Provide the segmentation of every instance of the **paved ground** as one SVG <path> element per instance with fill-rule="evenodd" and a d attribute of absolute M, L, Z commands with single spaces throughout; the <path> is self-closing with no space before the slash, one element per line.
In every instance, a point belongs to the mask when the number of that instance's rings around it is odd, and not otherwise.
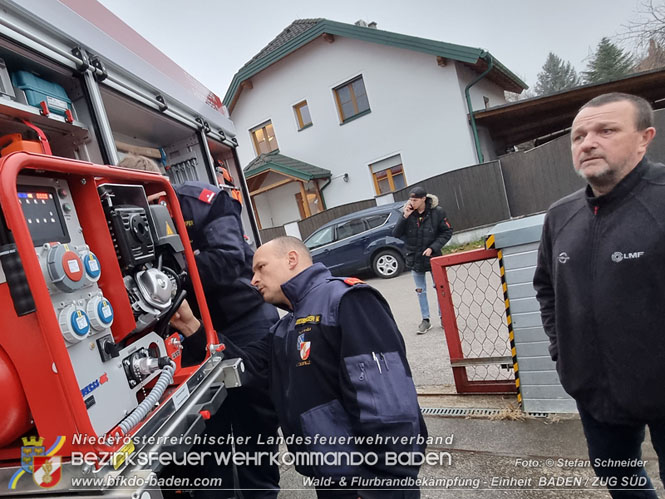
<path fill-rule="evenodd" d="M 579 420 L 576 416 L 514 419 L 523 417 L 521 411 L 515 410 L 516 400 L 514 396 L 456 396 L 443 329 L 437 323 L 426 335 L 416 335 L 415 331 L 420 320 L 418 305 L 411 276 L 407 273 L 396 278 L 388 280 L 368 278 L 367 282 L 379 289 L 389 302 L 406 343 L 408 356 L 422 408 L 487 408 L 504 409 L 497 419 L 430 416 L 425 417 L 430 436 L 452 437 L 452 443 L 430 446 L 430 453 L 450 453 L 450 464 L 445 458 L 442 466 L 422 466 L 420 478 L 444 480 L 436 486 L 422 487 L 422 498 L 470 498 L 475 497 L 508 498 L 609 498 L 603 486 L 595 486 L 593 470 L 583 461 L 588 460 L 585 443 Z M 282 492 L 279 499 L 315 498 L 314 490 L 303 488 L 302 477 L 292 468 L 284 467 L 282 471 Z M 661 495 L 663 491 L 662 483 L 657 480 L 658 472 L 656 457 L 650 443 L 643 446 L 644 458 L 648 460 L 647 469 Z M 437 311 L 434 296 L 429 292 L 430 310 Z"/>
<path fill-rule="evenodd" d="M 379 290 L 389 302 L 398 325 L 405 339 L 408 355 L 416 386 L 423 388 L 436 387 L 437 392 L 456 393 L 444 331 L 440 323 L 434 289 L 428 286 L 427 294 L 430 310 L 432 329 L 423 335 L 416 334 L 417 327 L 421 320 L 419 307 L 414 285 L 410 274 L 406 272 L 396 278 L 387 280 L 370 277 L 366 281 Z M 462 335 L 463 350 L 467 356 L 473 354 L 477 357 L 502 356 L 510 355 L 505 322 L 505 312 L 503 300 L 499 294 L 501 284 L 498 272 L 489 279 L 480 278 L 480 286 L 476 285 L 478 279 L 470 278 L 465 282 L 458 271 L 458 275 L 449 277 L 454 304 L 462 304 L 461 313 L 465 316 L 458 319 L 458 326 Z M 478 376 L 487 374 L 488 368 L 502 379 L 512 378 L 512 373 L 501 369 L 497 366 L 475 368 Z M 494 302 L 488 302 L 486 296 L 488 282 L 496 291 Z M 468 273 L 480 272 L 479 266 L 464 271 Z M 495 331 L 501 331 L 501 338 Z M 488 261 L 486 267 L 492 269 Z M 482 332 L 475 337 L 477 330 Z"/>
<path fill-rule="evenodd" d="M 436 386 L 447 392 L 454 393 L 454 383 L 450 366 L 448 350 L 446 344 L 444 331 L 437 316 L 437 305 L 433 289 L 428 288 L 428 300 L 432 317 L 432 329 L 425 334 L 421 335 L 416 334 L 417 328 L 421 320 L 419 307 L 414 284 L 410 273 L 406 272 L 396 278 L 390 279 L 366 278 L 366 281 L 381 292 L 390 305 L 397 323 L 404 337 L 408 356 L 415 384 L 420 387 L 427 387 Z"/>

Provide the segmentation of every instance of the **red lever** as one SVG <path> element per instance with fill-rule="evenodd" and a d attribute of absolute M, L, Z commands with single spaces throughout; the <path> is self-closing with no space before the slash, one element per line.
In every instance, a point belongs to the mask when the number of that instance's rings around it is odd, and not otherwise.
<path fill-rule="evenodd" d="M 217 346 L 216 350 L 217 352 L 221 352 L 225 350 L 226 348 L 224 344 L 221 344 Z"/>
<path fill-rule="evenodd" d="M 40 104 L 41 111 L 40 111 L 42 115 L 47 116 L 49 116 L 50 112 L 48 105 L 46 102 L 47 101 L 41 101 Z"/>
<path fill-rule="evenodd" d="M 74 119 L 71 110 L 67 109 L 65 111 L 65 121 L 68 123 L 73 123 Z"/>
<path fill-rule="evenodd" d="M 211 418 L 211 414 L 210 411 L 206 410 L 202 410 L 201 409 L 200 414 L 204 420 L 208 420 Z"/>

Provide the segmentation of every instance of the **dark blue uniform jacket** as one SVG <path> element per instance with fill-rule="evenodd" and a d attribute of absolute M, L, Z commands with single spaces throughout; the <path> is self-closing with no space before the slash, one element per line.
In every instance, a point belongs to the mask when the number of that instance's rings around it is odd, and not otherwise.
<path fill-rule="evenodd" d="M 192 247 L 196 250 L 196 261 L 214 326 L 218 330 L 223 331 L 244 315 L 262 305 L 264 301 L 260 294 L 251 284 L 253 251 L 244 239 L 240 215 L 242 206 L 225 192 L 216 187 L 206 183 L 190 181 L 174 186 L 179 200 Z"/>
<path fill-rule="evenodd" d="M 269 377 L 271 395 L 277 411 L 284 436 L 294 439 L 286 444 L 291 452 L 329 453 L 374 452 L 379 456 L 377 464 L 354 466 L 345 464 L 331 465 L 317 463 L 295 467 L 303 475 L 320 477 L 365 476 L 400 477 L 417 476 L 418 466 L 386 466 L 384 457 L 386 452 L 423 452 L 427 431 L 419 407 L 415 388 L 406 356 L 404 342 L 386 302 L 376 290 L 365 284 L 333 277 L 322 264 L 315 264 L 282 285 L 283 291 L 293 306 L 293 311 L 282 318 L 273 328 L 273 334 L 240 350 L 228 343 L 226 355 L 243 357 L 249 370 L 256 378 Z M 372 444 L 367 437 L 376 439 Z"/>

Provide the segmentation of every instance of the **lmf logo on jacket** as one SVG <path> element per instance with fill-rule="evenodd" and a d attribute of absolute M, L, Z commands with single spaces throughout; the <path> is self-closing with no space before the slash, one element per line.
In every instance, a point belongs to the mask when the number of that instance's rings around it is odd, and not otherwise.
<path fill-rule="evenodd" d="M 639 259 L 641 257 L 646 253 L 643 251 L 638 252 L 624 253 L 618 251 L 611 254 L 611 260 L 616 263 L 619 263 L 625 260 Z"/>

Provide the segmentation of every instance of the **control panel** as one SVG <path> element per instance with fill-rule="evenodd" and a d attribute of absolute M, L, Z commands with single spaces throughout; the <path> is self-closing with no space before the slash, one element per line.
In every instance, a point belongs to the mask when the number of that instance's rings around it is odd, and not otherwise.
<path fill-rule="evenodd" d="M 86 243 L 68 183 L 65 179 L 33 176 L 18 176 L 17 188 L 19 201 L 31 234 L 63 338 L 93 427 L 99 436 L 103 435 L 125 418 L 134 410 L 145 395 L 145 385 L 161 373 L 167 355 L 163 338 L 154 332 L 148 332 L 129 345 L 115 343 L 111 330 L 114 319 L 114 306 L 97 283 L 104 273 L 104 264 Z M 118 207 L 115 219 L 107 214 L 107 226 L 101 224 L 101 230 L 109 230 L 115 238 L 116 247 L 130 265 L 125 273 L 124 283 L 128 290 L 135 289 L 138 302 L 143 294 L 151 298 L 150 310 L 158 308 L 151 321 L 145 320 L 144 327 L 154 324 L 162 312 L 171 305 L 173 285 L 169 276 L 149 265 L 155 258 L 150 222 L 150 213 L 146 199 L 144 207 L 130 206 Z M 117 235 L 125 230 L 137 236 L 133 239 Z M 133 248 L 126 240 L 137 240 Z M 146 315 L 142 309 L 136 315 Z"/>

